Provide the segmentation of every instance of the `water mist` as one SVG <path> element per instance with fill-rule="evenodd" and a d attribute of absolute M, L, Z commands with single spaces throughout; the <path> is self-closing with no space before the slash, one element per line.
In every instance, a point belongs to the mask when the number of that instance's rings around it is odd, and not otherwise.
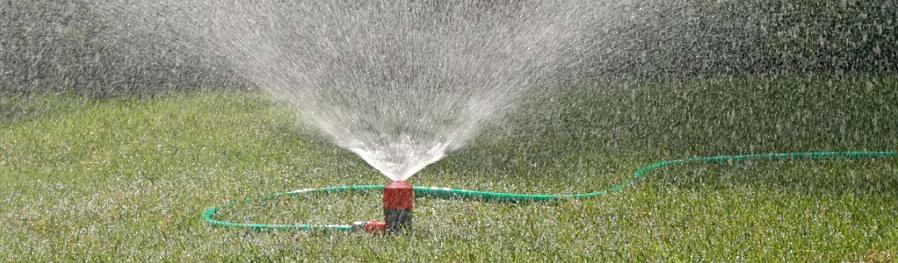
<path fill-rule="evenodd" d="M 585 47 L 583 33 L 600 21 L 604 12 L 602 5 L 588 0 L 554 1 L 404 1 L 384 0 L 362 1 L 288 1 L 161 0 L 157 1 L 110 1 L 102 6 L 125 21 L 123 25 L 170 33 L 177 42 L 192 46 L 207 55 L 225 58 L 239 74 L 296 112 L 302 122 L 314 126 L 338 145 L 354 152 L 393 181 L 405 180 L 428 165 L 441 159 L 449 152 L 461 147 L 476 134 L 481 124 L 509 110 L 521 94 L 533 88 L 548 86 L 549 75 L 576 64 Z"/>

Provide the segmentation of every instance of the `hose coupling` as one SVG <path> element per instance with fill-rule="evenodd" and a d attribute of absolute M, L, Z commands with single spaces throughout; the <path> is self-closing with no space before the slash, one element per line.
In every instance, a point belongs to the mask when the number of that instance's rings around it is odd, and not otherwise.
<path fill-rule="evenodd" d="M 365 232 L 372 235 L 377 234 L 382 234 L 385 232 L 386 226 L 385 222 L 376 221 L 358 221 L 352 223 L 352 232 Z"/>

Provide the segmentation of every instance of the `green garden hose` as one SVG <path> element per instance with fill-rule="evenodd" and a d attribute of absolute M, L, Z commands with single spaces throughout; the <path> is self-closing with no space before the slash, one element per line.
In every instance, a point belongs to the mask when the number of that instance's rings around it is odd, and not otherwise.
<path fill-rule="evenodd" d="M 772 160 L 805 159 L 813 160 L 841 158 L 850 159 L 877 158 L 893 158 L 898 157 L 898 152 L 882 151 L 852 151 L 848 152 L 806 152 L 739 155 L 704 157 L 696 157 L 684 159 L 662 161 L 649 164 L 641 167 L 634 172 L 633 176 L 621 183 L 613 185 L 604 190 L 586 193 L 572 194 L 524 194 L 491 192 L 435 187 L 412 187 L 416 197 L 452 198 L 504 202 L 539 202 L 561 200 L 573 200 L 597 197 L 621 191 L 645 177 L 649 172 L 662 168 L 675 165 L 692 164 L 727 163 L 754 160 Z M 214 218 L 215 214 L 222 209 L 230 207 L 236 204 L 257 201 L 265 201 L 285 197 L 290 197 L 318 193 L 333 193 L 382 191 L 384 187 L 380 185 L 351 185 L 308 189 L 270 194 L 259 198 L 250 198 L 240 201 L 231 201 L 223 205 L 206 209 L 202 215 L 202 219 L 214 227 L 235 228 L 259 231 L 276 230 L 291 230 L 308 231 L 323 230 L 348 232 L 353 230 L 352 225 L 328 224 L 268 224 L 238 223 L 218 220 Z"/>

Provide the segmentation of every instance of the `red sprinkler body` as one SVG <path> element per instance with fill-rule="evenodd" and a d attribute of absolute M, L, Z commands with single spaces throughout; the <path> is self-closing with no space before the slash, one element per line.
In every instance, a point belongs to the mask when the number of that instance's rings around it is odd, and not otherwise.
<path fill-rule="evenodd" d="M 412 215 L 414 192 L 411 185 L 404 181 L 395 181 L 384 187 L 383 194 L 383 206 L 385 226 L 385 230 L 387 233 L 411 229 L 412 221 Z"/>
<path fill-rule="evenodd" d="M 383 206 L 384 222 L 374 221 L 364 221 L 354 222 L 352 226 L 354 231 L 362 231 L 373 234 L 393 233 L 411 229 L 414 192 L 412 186 L 406 182 L 402 181 L 395 181 L 390 184 L 385 186 L 383 190 Z"/>

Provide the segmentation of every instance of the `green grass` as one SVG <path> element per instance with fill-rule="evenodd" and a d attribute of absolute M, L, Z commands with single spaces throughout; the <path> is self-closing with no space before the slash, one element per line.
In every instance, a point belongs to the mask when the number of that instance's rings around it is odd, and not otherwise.
<path fill-rule="evenodd" d="M 336 233 L 262 233 L 210 228 L 198 219 L 203 209 L 232 199 L 300 188 L 348 184 L 386 183 L 385 179 L 352 154 L 334 147 L 307 128 L 297 126 L 293 115 L 254 94 L 205 92 L 159 96 L 155 98 L 96 100 L 54 95 L 0 98 L 0 223 L 0 261 L 120 261 L 126 258 L 142 261 L 320 261 L 700 261 L 898 261 L 898 160 L 752 162 L 744 164 L 676 167 L 659 171 L 629 190 L 602 198 L 553 204 L 507 204 L 417 199 L 413 234 L 382 237 Z M 898 129 L 898 80 L 891 77 L 783 77 L 772 79 L 698 80 L 674 83 L 611 83 L 586 85 L 528 101 L 517 114 L 491 125 L 469 146 L 412 178 L 412 184 L 501 191 L 555 193 L 592 191 L 623 180 L 639 166 L 657 160 L 704 154 L 805 150 L 836 150 L 859 149 L 896 150 Z M 378 194 L 353 194 L 282 200 L 238 206 L 219 215 L 233 221 L 285 223 L 339 223 L 380 218 Z"/>

